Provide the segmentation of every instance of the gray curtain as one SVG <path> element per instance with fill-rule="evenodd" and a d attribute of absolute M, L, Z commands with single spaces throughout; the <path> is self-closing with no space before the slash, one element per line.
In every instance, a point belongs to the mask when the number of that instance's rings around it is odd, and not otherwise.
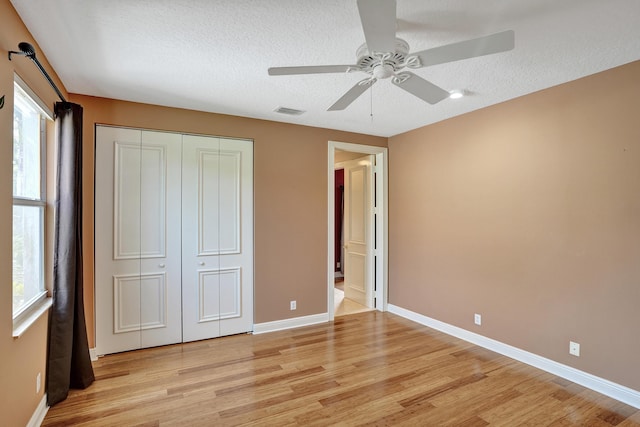
<path fill-rule="evenodd" d="M 67 102 L 58 102 L 55 106 L 55 124 L 58 154 L 57 163 L 57 184 L 54 252 L 53 304 L 50 313 L 48 344 L 47 373 L 46 389 L 48 406 L 52 406 L 66 398 L 70 388 L 85 388 L 95 381 L 89 353 L 83 302 L 82 253 L 82 117 L 83 111 L 80 105 Z"/>

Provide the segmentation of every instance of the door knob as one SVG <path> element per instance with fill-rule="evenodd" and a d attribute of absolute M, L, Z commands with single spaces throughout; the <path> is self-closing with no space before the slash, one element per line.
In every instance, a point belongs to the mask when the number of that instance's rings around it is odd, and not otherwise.
<path fill-rule="evenodd" d="M 199 262 L 199 265 L 204 266 L 205 264 L 205 262 Z"/>
<path fill-rule="evenodd" d="M 165 266 L 164 262 L 163 264 L 162 262 L 160 265 L 159 263 L 159 268 L 164 268 Z"/>

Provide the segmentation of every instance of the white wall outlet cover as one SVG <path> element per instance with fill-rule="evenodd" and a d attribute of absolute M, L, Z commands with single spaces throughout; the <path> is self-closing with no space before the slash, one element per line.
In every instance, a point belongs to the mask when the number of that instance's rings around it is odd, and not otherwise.
<path fill-rule="evenodd" d="M 481 319 L 481 315 L 479 314 L 474 314 L 474 323 L 477 325 L 481 325 L 482 321 Z"/>
<path fill-rule="evenodd" d="M 570 341 L 569 348 L 569 353 L 572 355 L 579 357 L 580 355 L 580 344 L 572 341 Z"/>

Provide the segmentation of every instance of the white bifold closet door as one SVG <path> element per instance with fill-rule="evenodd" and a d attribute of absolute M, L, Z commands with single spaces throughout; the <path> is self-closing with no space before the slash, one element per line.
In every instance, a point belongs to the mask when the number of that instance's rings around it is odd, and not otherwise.
<path fill-rule="evenodd" d="M 103 126 L 96 126 L 95 280 L 96 326 L 96 351 L 102 354 L 215 337 L 251 331 L 253 323 L 253 221 L 252 142 L 248 141 Z"/>
<path fill-rule="evenodd" d="M 253 293 L 253 251 L 252 247 L 253 233 L 252 142 L 219 138 L 214 143 L 210 137 L 183 135 L 182 170 L 183 181 L 182 202 L 182 253 L 183 341 L 191 341 L 245 332 L 252 329 Z"/>

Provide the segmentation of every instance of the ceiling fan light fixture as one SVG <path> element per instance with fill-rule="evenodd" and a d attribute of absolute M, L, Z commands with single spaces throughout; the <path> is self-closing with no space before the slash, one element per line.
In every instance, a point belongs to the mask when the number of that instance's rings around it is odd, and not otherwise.
<path fill-rule="evenodd" d="M 458 89 L 448 92 L 450 93 L 449 98 L 454 99 L 459 99 L 465 96 L 465 91 L 463 90 Z"/>
<path fill-rule="evenodd" d="M 394 67 L 392 65 L 383 63 L 383 64 L 378 65 L 373 68 L 372 73 L 373 77 L 377 79 L 385 79 L 390 77 L 394 75 L 395 71 Z"/>

